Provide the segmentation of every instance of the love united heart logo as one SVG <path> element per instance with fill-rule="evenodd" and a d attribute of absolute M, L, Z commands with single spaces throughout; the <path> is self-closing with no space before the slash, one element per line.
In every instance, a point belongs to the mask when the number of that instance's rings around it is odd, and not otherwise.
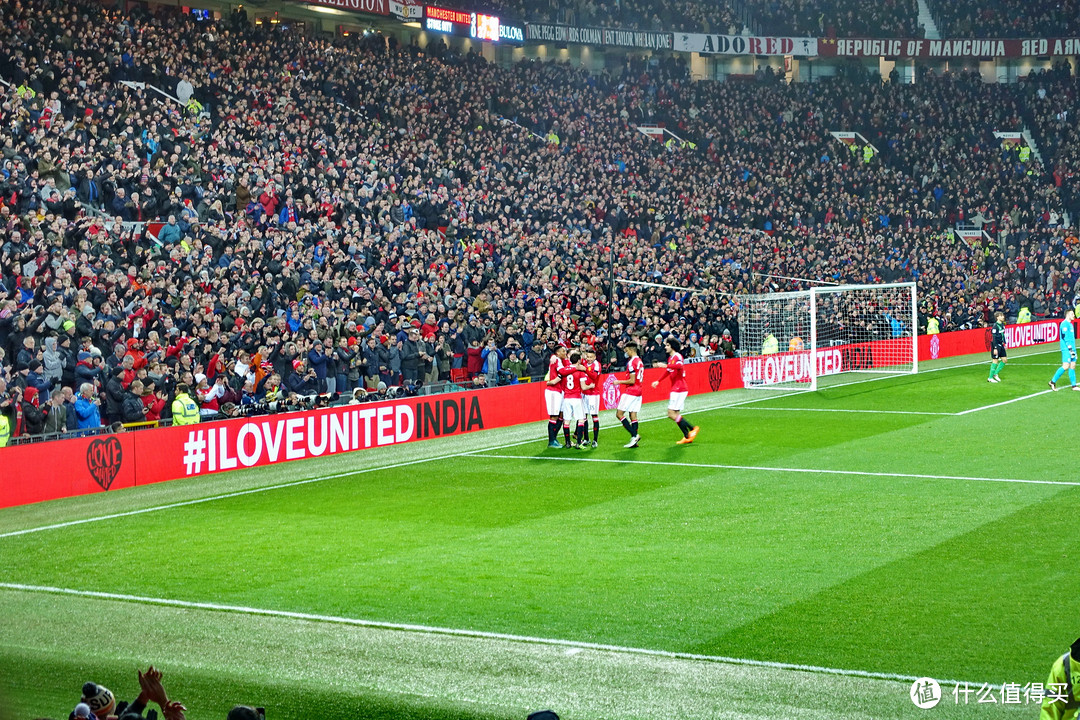
<path fill-rule="evenodd" d="M 95 439 L 89 444 L 86 459 L 88 469 L 93 479 L 104 490 L 108 490 L 118 474 L 123 462 L 123 452 L 121 444 L 116 437 L 110 436 L 102 439 Z"/>

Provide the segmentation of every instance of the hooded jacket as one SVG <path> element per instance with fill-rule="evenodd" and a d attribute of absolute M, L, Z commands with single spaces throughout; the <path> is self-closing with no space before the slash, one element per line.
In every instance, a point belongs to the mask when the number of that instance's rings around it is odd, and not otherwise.
<path fill-rule="evenodd" d="M 54 337 L 49 337 L 44 340 L 44 348 L 43 355 L 44 377 L 52 383 L 57 385 L 61 380 L 64 372 L 65 360 L 64 354 L 57 347 L 57 339 Z"/>
<path fill-rule="evenodd" d="M 45 416 L 39 406 L 38 391 L 37 387 L 27 387 L 24 392 L 24 401 L 22 406 L 23 424 L 23 434 L 30 435 L 37 435 L 43 433 L 45 422 Z"/>

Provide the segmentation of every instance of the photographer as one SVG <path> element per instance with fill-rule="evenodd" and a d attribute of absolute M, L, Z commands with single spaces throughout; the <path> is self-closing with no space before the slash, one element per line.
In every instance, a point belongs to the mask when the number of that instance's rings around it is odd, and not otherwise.
<path fill-rule="evenodd" d="M 304 362 L 298 358 L 293 361 L 293 370 L 284 381 L 284 388 L 290 393 L 294 393 L 298 395 L 311 395 L 317 393 L 317 380 L 315 370 L 310 368 L 305 369 Z"/>
<path fill-rule="evenodd" d="M 94 385 L 88 382 L 81 384 L 79 395 L 75 401 L 75 411 L 78 425 L 78 429 L 94 429 L 101 426 L 100 407 L 100 399 L 96 396 Z"/>
<path fill-rule="evenodd" d="M 141 381 L 136 379 L 131 382 L 127 389 L 123 393 L 120 410 L 120 421 L 126 424 L 143 422 L 148 409 L 144 404 L 142 399 L 143 385 Z"/>

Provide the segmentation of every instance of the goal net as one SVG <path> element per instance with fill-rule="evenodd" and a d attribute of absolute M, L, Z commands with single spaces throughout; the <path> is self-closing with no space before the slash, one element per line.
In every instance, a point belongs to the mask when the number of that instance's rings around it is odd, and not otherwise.
<path fill-rule="evenodd" d="M 742 296 L 739 301 L 740 362 L 744 387 L 751 388 L 816 390 L 822 377 L 852 372 L 904 374 L 917 372 L 916 296 L 914 283 L 818 287 L 803 291 Z"/>

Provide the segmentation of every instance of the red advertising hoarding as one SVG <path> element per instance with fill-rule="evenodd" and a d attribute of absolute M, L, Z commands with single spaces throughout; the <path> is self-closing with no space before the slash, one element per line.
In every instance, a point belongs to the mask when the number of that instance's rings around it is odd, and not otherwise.
<path fill-rule="evenodd" d="M 538 382 L 469 391 L 264 416 L 87 438 L 15 446 L 0 450 L 6 465 L 20 469 L 0 480 L 0 508 L 242 468 L 255 467 L 460 434 L 542 420 L 547 417 L 543 397 L 544 384 Z M 692 395 L 740 387 L 737 360 L 720 360 L 687 365 L 686 380 Z M 647 369 L 644 403 L 667 399 L 667 383 L 654 390 L 648 383 L 663 376 L 663 370 Z M 611 374 L 601 377 L 604 408 L 616 407 L 620 391 Z"/>
<path fill-rule="evenodd" d="M 0 455 L 6 472 L 0 474 L 0 507 L 16 506 L 64 497 L 83 495 L 131 487 L 136 484 L 136 468 L 135 433 L 69 439 L 13 446 L 0 449 Z"/>
<path fill-rule="evenodd" d="M 0 476 L 0 508 L 242 468 L 268 465 L 466 433 L 542 420 L 546 415 L 543 398 L 544 383 L 538 382 L 500 387 L 194 425 L 12 446 L 0 450 L 6 472 Z M 691 396 L 743 387 L 746 383 L 796 381 L 808 371 L 809 354 L 805 352 L 686 364 L 686 380 Z M 816 357 L 818 375 L 890 365 L 911 344 L 908 338 L 819 349 Z M 989 351 L 989 328 L 918 337 L 919 359 L 928 360 Z M 1009 349 L 1058 341 L 1059 320 L 1007 326 L 1006 339 Z M 668 391 L 666 381 L 654 390 L 650 382 L 664 377 L 664 370 L 646 369 L 643 403 L 666 400 Z M 622 388 L 614 382 L 625 373 L 602 375 L 602 407 L 615 408 Z"/>

